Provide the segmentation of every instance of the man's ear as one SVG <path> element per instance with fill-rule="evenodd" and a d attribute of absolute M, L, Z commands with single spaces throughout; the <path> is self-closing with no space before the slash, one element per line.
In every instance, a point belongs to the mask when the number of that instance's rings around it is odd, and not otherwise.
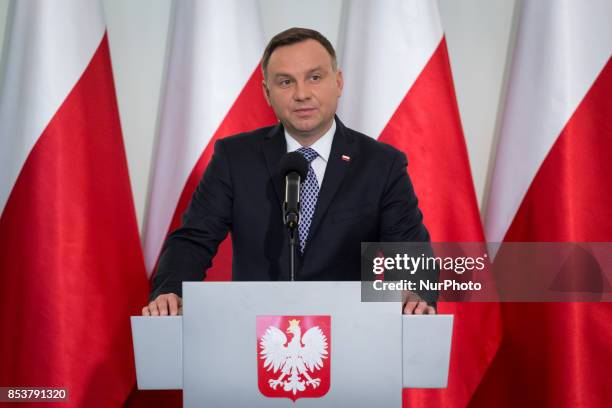
<path fill-rule="evenodd" d="M 339 91 L 338 93 L 338 97 L 340 97 L 342 92 L 344 83 L 343 78 L 343 74 L 342 70 L 338 68 L 336 74 L 336 78 L 337 86 Z"/>
<path fill-rule="evenodd" d="M 262 81 L 262 90 L 265 98 L 268 105 L 271 106 L 271 104 L 269 94 L 269 90 L 267 86 L 265 78 Z"/>

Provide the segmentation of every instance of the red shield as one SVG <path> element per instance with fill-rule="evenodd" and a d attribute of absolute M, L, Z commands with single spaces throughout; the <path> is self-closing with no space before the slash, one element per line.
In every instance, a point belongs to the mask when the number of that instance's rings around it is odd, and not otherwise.
<path fill-rule="evenodd" d="M 260 392 L 267 397 L 280 397 L 289 398 L 294 401 L 300 398 L 319 398 L 325 395 L 330 387 L 331 341 L 331 316 L 257 316 L 257 351 L 258 383 Z"/>

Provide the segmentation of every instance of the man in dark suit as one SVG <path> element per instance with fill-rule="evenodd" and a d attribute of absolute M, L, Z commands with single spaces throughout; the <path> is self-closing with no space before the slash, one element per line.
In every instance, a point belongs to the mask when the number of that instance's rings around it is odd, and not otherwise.
<path fill-rule="evenodd" d="M 169 236 L 162 251 L 149 305 L 143 308 L 143 315 L 172 315 L 181 312 L 181 282 L 202 280 L 222 240 L 231 232 L 233 249 L 233 279 L 250 281 L 289 280 L 289 238 L 283 219 L 284 175 L 279 172 L 279 161 L 289 151 L 299 151 L 309 162 L 308 177 L 302 182 L 298 253 L 296 264 L 296 280 L 361 280 L 361 242 L 429 241 L 429 235 L 423 224 L 416 197 L 406 170 L 406 156 L 398 150 L 348 128 L 334 115 L 343 85 L 342 72 L 337 67 L 335 51 L 327 39 L 314 30 L 293 28 L 276 35 L 267 46 L 262 59 L 263 87 L 266 98 L 280 121 L 277 125 L 219 140 L 215 145 L 215 152 L 183 218 L 183 225 Z M 434 308 L 419 298 L 405 303 L 404 313 L 435 313 Z"/>

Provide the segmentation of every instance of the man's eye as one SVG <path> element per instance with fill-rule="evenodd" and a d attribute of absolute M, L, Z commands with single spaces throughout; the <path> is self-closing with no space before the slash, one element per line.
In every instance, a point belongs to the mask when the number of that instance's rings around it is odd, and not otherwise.
<path fill-rule="evenodd" d="M 314 81 L 319 81 L 321 78 L 322 77 L 318 74 L 314 74 L 316 75 L 312 75 L 311 78 Z"/>
<path fill-rule="evenodd" d="M 280 86 L 281 86 L 285 87 L 290 85 L 291 84 L 291 80 L 287 79 L 286 80 L 282 80 L 279 82 Z"/>

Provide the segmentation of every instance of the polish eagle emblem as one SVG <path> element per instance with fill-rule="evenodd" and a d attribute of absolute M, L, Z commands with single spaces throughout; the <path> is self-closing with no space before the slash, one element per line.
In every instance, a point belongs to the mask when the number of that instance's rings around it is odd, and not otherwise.
<path fill-rule="evenodd" d="M 264 395 L 274 397 L 287 397 L 294 400 L 300 397 L 319 397 L 325 394 L 329 390 L 330 316 L 302 316 L 303 319 L 277 316 L 277 324 L 260 325 L 258 320 L 258 346 L 259 386 Z M 274 316 L 264 316 L 266 318 L 274 320 Z M 306 327 L 302 326 L 306 321 Z"/>

